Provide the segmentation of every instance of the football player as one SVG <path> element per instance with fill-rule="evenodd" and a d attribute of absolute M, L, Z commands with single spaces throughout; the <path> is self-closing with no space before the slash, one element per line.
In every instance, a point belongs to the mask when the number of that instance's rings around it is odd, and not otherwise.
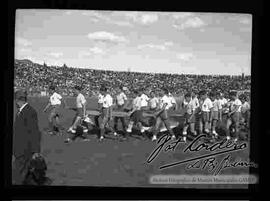
<path fill-rule="evenodd" d="M 184 97 L 183 106 L 184 110 L 185 108 L 185 113 L 184 118 L 185 116 L 185 121 L 183 131 L 183 141 L 186 142 L 187 134 L 187 129 L 190 128 L 190 132 L 194 135 L 197 135 L 195 129 L 195 112 L 196 108 L 193 102 L 192 103 L 191 95 L 190 93 L 186 93 Z"/>
<path fill-rule="evenodd" d="M 157 140 L 157 134 L 159 131 L 160 124 L 163 122 L 164 123 L 166 128 L 169 132 L 173 140 L 174 139 L 176 138 L 175 135 L 170 126 L 169 118 L 168 113 L 171 109 L 172 110 L 173 105 L 171 100 L 168 96 L 169 91 L 165 88 L 161 90 L 161 96 L 160 109 L 156 112 L 155 117 L 156 115 L 156 122 L 153 135 L 152 140 L 153 141 Z"/>
<path fill-rule="evenodd" d="M 199 92 L 200 99 L 200 103 L 201 115 L 199 120 L 200 122 L 200 133 L 203 133 L 203 131 L 208 134 L 210 133 L 210 114 L 211 110 L 213 107 L 212 101 L 208 98 L 207 92 L 203 90 Z"/>
<path fill-rule="evenodd" d="M 230 140 L 231 138 L 230 131 L 231 125 L 235 132 L 235 135 L 234 142 L 238 141 L 239 130 L 239 126 L 241 110 L 241 106 L 242 104 L 240 100 L 238 99 L 237 94 L 236 92 L 230 92 L 230 98 L 231 102 L 228 115 L 227 122 L 227 128 L 226 132 L 227 140 Z"/>
<path fill-rule="evenodd" d="M 43 112 L 46 112 L 51 106 L 51 109 L 48 117 L 49 125 L 49 134 L 56 134 L 60 132 L 59 127 L 60 129 L 60 119 L 59 121 L 60 114 L 59 112 L 61 104 L 63 104 L 66 109 L 66 103 L 65 101 L 60 94 L 56 92 L 56 90 L 55 86 L 50 86 L 49 89 L 49 93 L 52 95 L 50 95 L 48 103 L 44 109 Z"/>
<path fill-rule="evenodd" d="M 122 87 L 120 87 L 116 89 L 116 100 L 115 98 L 116 102 L 116 110 L 119 111 L 124 112 L 124 109 L 127 103 L 127 97 Z M 114 117 L 114 129 L 117 130 L 118 119 L 119 120 L 120 120 L 122 124 L 122 127 L 125 132 L 126 128 L 126 125 L 124 117 Z"/>
<path fill-rule="evenodd" d="M 109 91 L 106 86 L 102 86 L 100 89 L 100 93 L 101 95 L 99 101 L 98 101 L 100 105 L 101 106 L 100 111 L 101 114 L 99 118 L 100 120 L 99 126 L 100 130 L 100 136 L 99 138 L 101 142 L 104 139 L 105 129 L 105 128 L 109 129 L 116 137 L 118 135 L 115 131 L 113 127 L 110 125 L 112 120 L 112 113 L 113 99 L 109 92 Z"/>

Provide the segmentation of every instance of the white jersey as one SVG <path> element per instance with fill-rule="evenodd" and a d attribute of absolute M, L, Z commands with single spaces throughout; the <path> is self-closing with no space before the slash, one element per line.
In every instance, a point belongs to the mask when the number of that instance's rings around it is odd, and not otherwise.
<path fill-rule="evenodd" d="M 122 92 L 116 96 L 116 101 L 117 105 L 121 106 L 124 105 L 124 104 L 127 99 L 127 95 L 126 97 L 125 93 Z"/>
<path fill-rule="evenodd" d="M 161 98 L 160 107 L 161 108 L 163 108 L 164 105 L 167 104 L 165 108 L 167 110 L 173 106 L 172 103 L 171 98 L 170 98 L 166 95 L 165 95 Z"/>
<path fill-rule="evenodd" d="M 216 99 L 212 102 L 213 106 L 213 111 L 218 112 L 221 108 L 221 104 L 219 100 L 217 99 Z"/>
<path fill-rule="evenodd" d="M 137 95 L 137 97 L 133 99 L 132 104 L 133 108 L 137 109 L 135 110 L 140 110 L 141 108 L 141 97 L 138 97 Z"/>
<path fill-rule="evenodd" d="M 86 100 L 83 94 L 79 93 L 77 97 L 76 98 L 76 107 L 78 108 L 82 108 L 84 104 L 85 105 L 86 104 Z"/>
<path fill-rule="evenodd" d="M 54 106 L 55 105 L 61 105 L 61 101 L 62 97 L 61 95 L 55 92 L 50 96 L 50 104 Z"/>
<path fill-rule="evenodd" d="M 103 108 L 108 108 L 112 106 L 113 104 L 113 99 L 111 95 L 109 94 L 106 95 L 101 97 L 100 102 L 101 103 Z"/>
<path fill-rule="evenodd" d="M 236 110 L 234 109 L 237 107 L 239 108 L 235 111 L 237 112 L 241 112 L 241 109 L 242 103 L 239 99 L 235 99 L 235 100 L 231 102 L 230 109 L 230 111 Z"/>
<path fill-rule="evenodd" d="M 202 108 L 201 108 L 203 112 L 210 112 L 210 111 L 213 106 L 213 105 L 212 101 L 208 98 L 206 98 L 203 102 L 202 104 Z"/>
<path fill-rule="evenodd" d="M 141 101 L 140 99 L 141 103 L 141 107 L 145 107 L 149 105 L 148 104 L 149 99 L 147 95 L 143 94 L 140 96 Z"/>
<path fill-rule="evenodd" d="M 171 103 L 176 104 L 176 102 L 175 98 L 171 95 L 167 97 L 171 100 Z"/>
<path fill-rule="evenodd" d="M 217 99 L 218 105 L 218 110 L 222 110 L 222 106 L 223 108 L 221 100 L 219 99 Z"/>
<path fill-rule="evenodd" d="M 188 103 L 186 100 L 184 100 L 183 105 L 186 110 L 186 113 L 191 115 L 192 114 L 193 114 L 196 108 L 195 107 L 193 102 L 192 101 L 191 99 Z"/>
<path fill-rule="evenodd" d="M 242 104 L 241 109 L 241 111 L 244 113 L 249 110 L 250 110 L 250 104 L 246 101 Z"/>
<path fill-rule="evenodd" d="M 98 97 L 98 103 L 101 104 L 103 103 L 103 98 L 105 97 L 101 94 L 99 94 Z"/>
<path fill-rule="evenodd" d="M 150 108 L 153 109 L 157 108 L 159 103 L 159 99 L 156 97 L 154 97 L 150 99 L 149 102 Z"/>
<path fill-rule="evenodd" d="M 231 100 L 227 100 L 226 104 L 225 104 L 222 106 L 224 114 L 225 113 L 229 113 L 231 105 L 232 105 L 232 101 Z"/>
<path fill-rule="evenodd" d="M 224 98 L 220 99 L 219 100 L 222 108 L 225 107 L 225 106 L 228 102 L 226 98 L 222 97 Z"/>
<path fill-rule="evenodd" d="M 191 99 L 191 103 L 192 103 L 194 108 L 198 108 L 199 106 L 199 101 L 197 97 L 195 97 Z"/>

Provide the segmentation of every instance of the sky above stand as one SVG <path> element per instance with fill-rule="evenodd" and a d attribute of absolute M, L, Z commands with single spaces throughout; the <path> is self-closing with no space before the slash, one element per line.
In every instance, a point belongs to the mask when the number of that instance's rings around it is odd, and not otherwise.
<path fill-rule="evenodd" d="M 107 70 L 164 73 L 173 73 L 239 75 L 243 72 L 247 75 L 251 75 L 251 67 L 252 15 L 227 13 L 198 13 L 184 12 L 108 11 L 86 10 L 52 10 L 30 9 L 18 9 L 16 13 L 15 36 L 15 59 L 28 59 L 38 63 L 52 65 L 66 65 L 72 67 L 100 69 Z"/>

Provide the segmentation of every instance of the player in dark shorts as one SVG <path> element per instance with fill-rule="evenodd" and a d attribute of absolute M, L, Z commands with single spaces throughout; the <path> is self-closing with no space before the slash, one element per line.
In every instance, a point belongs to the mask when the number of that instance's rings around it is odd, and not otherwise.
<path fill-rule="evenodd" d="M 60 119 L 60 108 L 62 104 L 66 109 L 66 103 L 65 101 L 60 94 L 57 93 L 56 90 L 55 86 L 50 86 L 49 89 L 50 97 L 48 103 L 44 109 L 43 112 L 45 112 L 49 109 L 47 108 L 51 108 L 48 118 L 49 126 L 49 134 L 56 134 L 60 132 L 61 127 L 59 117 Z"/>
<path fill-rule="evenodd" d="M 141 95 L 139 91 L 138 90 L 134 90 L 133 95 L 134 93 L 134 97 L 135 96 L 132 103 L 132 110 L 128 112 L 130 119 L 127 130 L 127 133 L 131 133 L 132 131 L 133 125 L 137 125 L 142 133 L 144 132 L 142 124 L 143 118 L 143 111 L 141 109 Z"/>

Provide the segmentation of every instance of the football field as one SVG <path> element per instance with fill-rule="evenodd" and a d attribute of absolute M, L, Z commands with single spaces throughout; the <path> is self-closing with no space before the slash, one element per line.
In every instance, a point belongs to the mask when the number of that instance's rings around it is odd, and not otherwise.
<path fill-rule="evenodd" d="M 46 130 L 48 126 L 48 113 L 42 112 L 47 103 L 47 98 L 41 97 L 31 97 L 28 102 L 38 111 L 39 127 L 42 132 L 42 138 L 41 147 L 42 153 L 45 157 L 48 167 L 47 175 L 53 180 L 52 185 L 92 186 L 106 186 L 129 187 L 143 187 L 200 188 L 247 188 L 247 185 L 224 185 L 202 184 L 151 184 L 149 181 L 151 175 L 179 175 L 184 174 L 188 175 L 199 174 L 210 174 L 207 168 L 203 169 L 186 169 L 187 164 L 183 164 L 165 169 L 160 170 L 159 167 L 166 164 L 196 157 L 211 153 L 205 149 L 194 153 L 187 152 L 183 153 L 183 150 L 190 142 L 179 144 L 174 151 L 168 152 L 161 152 L 153 162 L 147 164 L 147 159 L 157 146 L 157 142 L 153 142 L 149 139 L 143 139 L 139 136 L 135 134 L 129 137 L 124 141 L 117 138 L 108 136 L 102 143 L 98 141 L 96 131 L 89 131 L 88 137 L 91 141 L 85 141 L 78 139 L 68 144 L 63 141 L 69 136 L 64 130 L 61 135 L 56 135 L 52 136 L 47 134 Z M 61 108 L 61 124 L 67 129 L 71 124 L 76 111 Z M 231 160 L 239 159 L 244 160 L 249 160 L 249 146 L 245 149 L 236 151 L 231 153 Z M 243 167 L 225 169 L 219 174 L 248 174 L 248 168 Z M 88 99 L 87 109 L 97 109 L 97 99 Z M 75 98 L 67 98 L 66 100 L 68 107 L 75 107 Z M 183 118 L 179 118 L 180 128 L 175 129 L 176 134 L 180 135 L 181 126 L 183 123 Z M 216 160 L 221 161 L 227 154 L 216 156 Z"/>

